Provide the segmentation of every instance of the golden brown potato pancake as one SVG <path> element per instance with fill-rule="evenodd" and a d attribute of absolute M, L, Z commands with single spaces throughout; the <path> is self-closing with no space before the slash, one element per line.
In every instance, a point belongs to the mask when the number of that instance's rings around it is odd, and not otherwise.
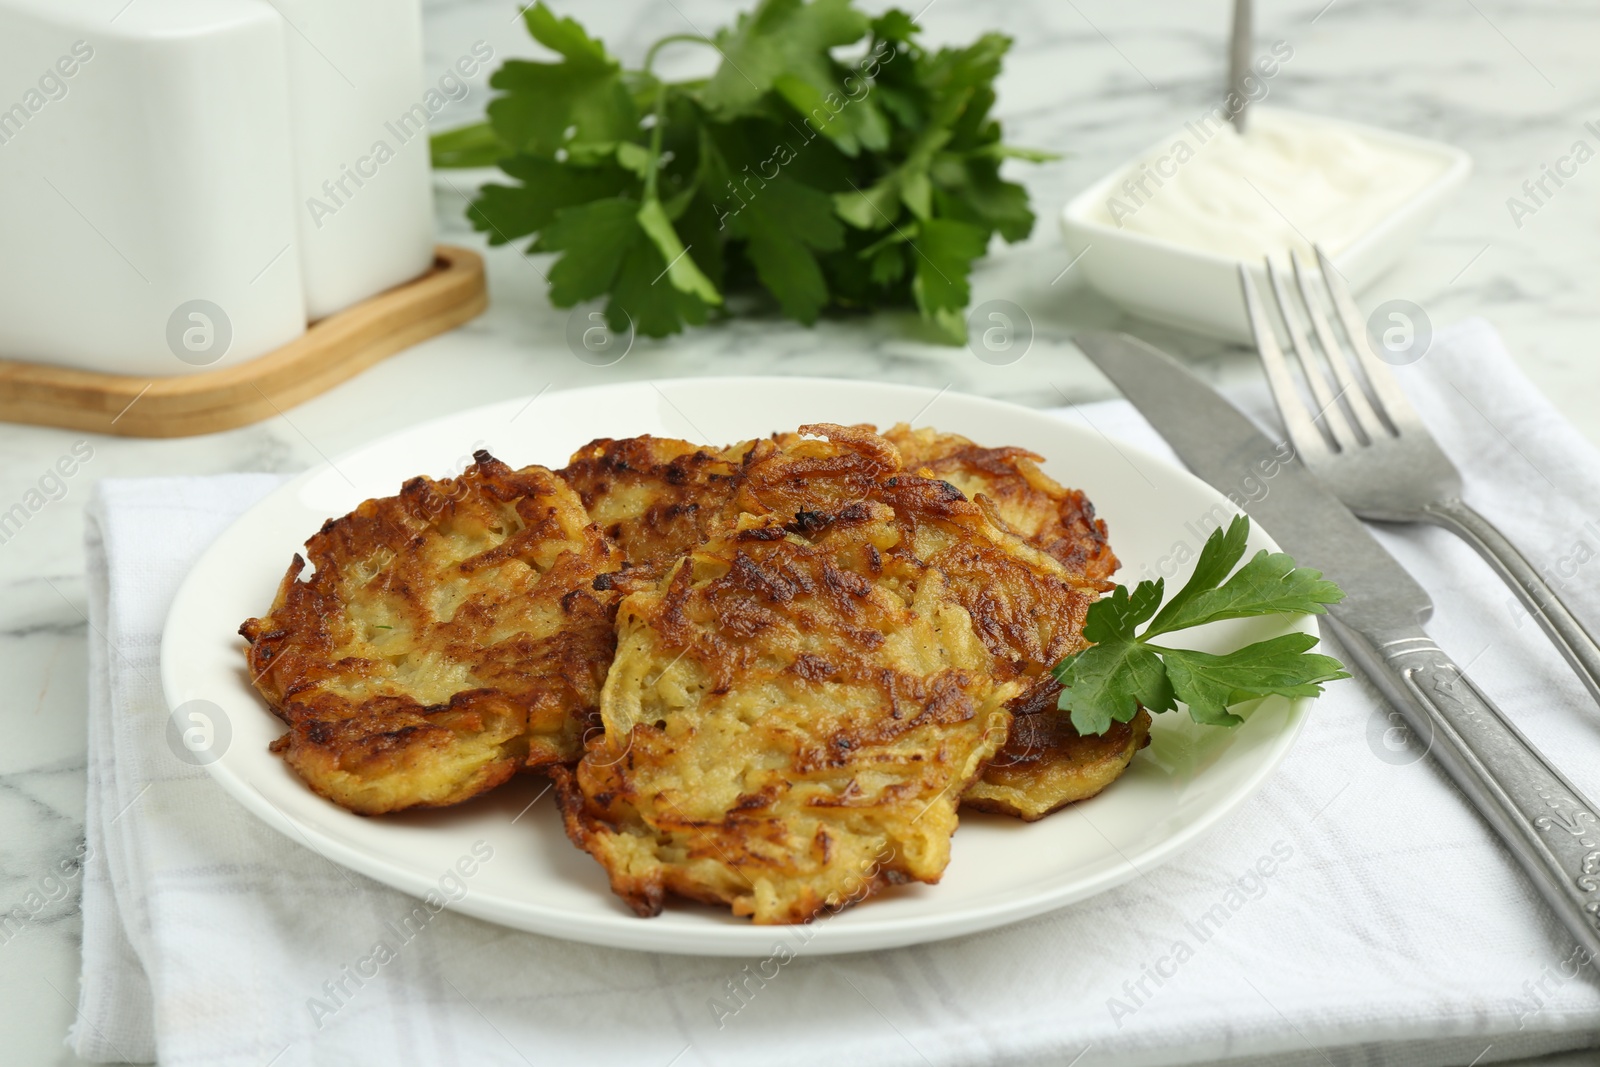
<path fill-rule="evenodd" d="M 1017 566 L 1015 550 L 997 555 L 982 548 L 985 541 L 945 543 L 930 560 L 950 577 L 990 648 L 1030 680 L 1030 689 L 1011 703 L 1016 715 L 1045 715 L 1054 729 L 1071 730 L 1054 707 L 1060 689 L 1046 669 L 1080 647 L 1083 615 L 1117 565 L 1106 538 L 1105 526 L 1082 493 L 1065 489 L 1038 469 L 1035 455 L 1020 449 L 988 449 L 957 435 L 900 426 L 880 437 L 871 426 L 814 426 L 721 450 L 652 437 L 596 441 L 579 452 L 563 473 L 616 544 L 642 565 L 648 579 L 704 539 L 709 530 L 743 512 L 794 517 L 812 511 L 820 514 L 849 501 L 883 498 L 889 478 L 903 470 L 929 469 L 938 482 L 915 478 L 898 491 L 935 496 L 948 504 L 982 495 L 991 517 L 1060 562 Z M 1058 745 L 1015 765 L 995 795 L 1014 797 L 1030 775 L 1036 781 L 1031 798 L 1016 801 L 1014 814 L 1052 811 L 1083 794 L 1071 760 L 1094 746 Z M 820 436 L 835 444 L 808 444 Z M 1007 810 L 992 801 L 986 810 Z"/>
<path fill-rule="evenodd" d="M 1124 773 L 1136 752 L 1149 743 L 1150 714 L 1142 708 L 1130 723 L 1114 722 L 1106 734 L 1098 736 L 1079 736 L 1066 715 L 1055 711 L 1053 698 L 1047 713 L 1015 716 L 1005 745 L 989 765 L 982 779 L 970 786 L 963 796 L 963 806 L 1035 821 L 1070 803 L 1097 795 Z"/>
<path fill-rule="evenodd" d="M 681 561 L 656 588 L 628 595 L 618 611 L 619 645 L 602 701 L 603 737 L 593 740 L 577 768 L 553 770 L 569 836 L 605 867 L 613 890 L 643 916 L 658 914 L 668 893 L 725 905 L 759 923 L 796 923 L 865 898 L 891 883 L 939 880 L 948 862 L 960 794 L 1004 741 L 1009 718 L 1005 705 L 1022 683 L 995 678 L 990 655 L 938 570 L 918 560 L 893 507 L 864 500 L 802 522 L 750 514 Z"/>
<path fill-rule="evenodd" d="M 686 441 L 648 437 L 598 440 L 580 450 L 560 475 L 577 490 L 591 516 L 624 555 L 626 572 L 605 577 L 603 584 L 642 589 L 641 576 L 653 582 L 679 558 L 705 542 L 715 530 L 743 514 L 772 515 L 803 524 L 852 502 L 875 498 L 913 504 L 919 520 L 963 524 L 987 547 L 1004 542 L 999 556 L 945 537 L 938 545 L 938 563 L 960 577 L 959 593 L 981 620 L 983 634 L 994 651 L 1012 665 L 1060 657 L 1082 646 L 1075 633 L 1091 597 L 1079 596 L 1070 575 L 998 530 L 947 483 L 935 479 L 903 477 L 900 453 L 869 427 L 818 424 L 765 441 L 751 441 L 721 449 L 709 449 Z M 1004 573 L 1042 588 L 995 593 L 996 561 Z M 1049 596 L 1062 611 L 1039 611 Z"/>
<path fill-rule="evenodd" d="M 1099 591 L 1108 591 L 1119 563 L 1110 546 L 1106 526 L 1082 491 L 1064 487 L 1039 469 L 1040 456 L 1018 447 L 987 448 L 962 436 L 898 424 L 883 435 L 898 448 L 908 469 L 926 471 L 953 484 L 971 499 L 987 503 L 1003 525 L 1048 553 Z M 1146 742 L 1148 722 L 1142 730 L 1120 724 L 1104 737 L 1081 738 L 1055 704 L 1061 688 L 1049 675 L 1041 675 L 1033 689 L 1011 705 L 1017 719 L 1012 739 L 964 799 L 971 806 L 1033 821 L 1073 801 L 1093 796 L 1121 774 L 1136 750 Z"/>
<path fill-rule="evenodd" d="M 1107 581 L 1120 565 L 1109 545 L 1106 527 L 1083 492 L 1063 487 L 1039 468 L 1040 456 L 1018 447 L 985 448 L 962 436 L 927 428 L 914 430 L 902 422 L 883 434 L 900 452 L 909 471 L 925 468 L 963 491 L 969 498 L 986 497 L 1009 528 L 1062 562 L 1073 573 L 1097 583 L 1101 591 L 1108 591 L 1113 583 Z"/>
<path fill-rule="evenodd" d="M 290 730 L 273 746 L 315 791 L 352 811 L 369 814 L 453 804 L 492 788 L 520 770 L 578 758 L 586 722 L 598 713 L 599 695 L 614 648 L 611 594 L 593 590 L 596 577 L 616 565 L 615 552 L 592 525 L 577 495 L 554 473 L 540 466 L 513 470 L 481 450 L 474 464 L 456 479 L 414 478 L 394 497 L 366 501 L 350 514 L 327 522 L 293 561 L 268 615 L 243 623 L 251 679 Z M 315 571 L 302 578 L 307 558 Z"/>
<path fill-rule="evenodd" d="M 1004 705 L 1038 682 L 1044 666 L 1081 647 L 1083 616 L 1097 593 L 1053 558 L 992 523 L 987 511 L 945 481 L 904 472 L 897 449 L 868 429 L 820 424 L 745 448 L 727 522 L 656 587 L 629 595 L 618 612 L 619 647 L 602 702 L 604 737 L 593 740 L 574 774 L 557 772 L 569 834 L 607 868 L 614 890 L 642 914 L 656 914 L 667 892 L 728 904 L 759 922 L 794 922 L 865 895 L 894 880 L 936 881 L 946 861 L 957 799 L 1005 736 Z M 961 715 L 932 709 L 953 700 Z"/>
<path fill-rule="evenodd" d="M 652 583 L 680 557 L 707 539 L 728 511 L 743 474 L 740 458 L 749 445 L 720 450 L 682 440 L 644 436 L 621 439 L 597 439 L 576 452 L 559 475 L 576 491 L 590 517 L 622 554 L 622 564 L 632 585 Z"/>
<path fill-rule="evenodd" d="M 1004 678 L 1023 676 L 1032 685 L 1063 657 L 1086 646 L 1080 634 L 1088 607 L 1099 595 L 1099 584 L 1070 572 L 1060 562 L 993 521 L 992 509 L 973 502 L 947 481 L 910 472 L 903 465 L 899 450 L 868 426 L 814 424 L 743 447 L 743 472 L 729 514 L 772 515 L 801 529 L 855 503 L 873 499 L 893 506 L 919 560 L 939 569 L 955 597 L 970 614 L 981 639 L 996 658 L 995 670 Z"/>

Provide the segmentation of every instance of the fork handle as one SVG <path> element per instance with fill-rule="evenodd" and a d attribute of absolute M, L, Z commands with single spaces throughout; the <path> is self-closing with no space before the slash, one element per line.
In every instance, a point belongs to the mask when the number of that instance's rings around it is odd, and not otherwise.
<path fill-rule="evenodd" d="M 1537 620 L 1596 700 L 1600 702 L 1600 646 L 1537 570 L 1491 522 L 1459 498 L 1431 504 L 1423 510 L 1429 520 L 1455 533 L 1475 548 L 1513 590 L 1527 612 Z"/>
<path fill-rule="evenodd" d="M 1411 728 L 1507 846 L 1565 926 L 1593 958 L 1600 953 L 1600 810 L 1558 772 L 1418 625 L 1410 624 L 1378 634 L 1341 625 L 1336 608 L 1331 618 L 1350 655 L 1387 696 Z"/>

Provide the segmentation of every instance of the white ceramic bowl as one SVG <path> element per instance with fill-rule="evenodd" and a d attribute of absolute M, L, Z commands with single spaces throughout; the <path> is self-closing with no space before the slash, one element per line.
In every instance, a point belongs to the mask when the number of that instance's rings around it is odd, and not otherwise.
<path fill-rule="evenodd" d="M 1062 211 L 1062 232 L 1071 257 L 1082 257 L 1078 267 L 1086 284 L 1132 313 L 1184 329 L 1236 342 L 1251 341 L 1237 276 L 1237 260 L 1120 228 L 1105 220 L 1099 209 L 1131 166 L 1174 140 L 1169 135 L 1146 151 L 1121 164 L 1073 198 Z M 1395 263 L 1429 225 L 1450 193 L 1464 181 L 1471 169 L 1471 157 L 1457 147 L 1373 127 L 1322 117 L 1280 111 L 1276 113 L 1358 134 L 1375 141 L 1438 157 L 1444 165 L 1438 175 L 1346 247 L 1330 253 L 1353 291 L 1359 292 Z M 1264 286 L 1266 274 L 1259 263 L 1250 264 Z"/>

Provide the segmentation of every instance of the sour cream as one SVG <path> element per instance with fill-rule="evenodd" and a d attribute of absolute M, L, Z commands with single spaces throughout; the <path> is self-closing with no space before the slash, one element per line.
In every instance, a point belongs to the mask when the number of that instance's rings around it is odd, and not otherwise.
<path fill-rule="evenodd" d="M 1109 186 L 1097 216 L 1107 225 L 1233 259 L 1256 261 L 1267 255 L 1283 260 L 1291 249 L 1309 257 L 1314 242 L 1336 256 L 1446 171 L 1449 159 L 1346 126 L 1290 112 L 1255 109 L 1243 136 L 1213 112 L 1186 123 L 1166 145 L 1140 158 Z"/>

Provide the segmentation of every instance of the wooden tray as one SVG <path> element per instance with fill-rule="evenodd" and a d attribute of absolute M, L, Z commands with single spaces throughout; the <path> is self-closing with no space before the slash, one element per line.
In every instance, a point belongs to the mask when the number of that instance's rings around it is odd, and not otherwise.
<path fill-rule="evenodd" d="M 476 252 L 440 244 L 433 267 L 424 275 L 311 325 L 303 335 L 288 344 L 249 361 L 214 371 L 167 378 L 115 375 L 56 366 L 0 359 L 0 420 L 138 437 L 180 437 L 216 432 L 260 421 L 321 393 L 404 348 L 459 325 L 478 315 L 488 305 L 482 260 Z"/>

